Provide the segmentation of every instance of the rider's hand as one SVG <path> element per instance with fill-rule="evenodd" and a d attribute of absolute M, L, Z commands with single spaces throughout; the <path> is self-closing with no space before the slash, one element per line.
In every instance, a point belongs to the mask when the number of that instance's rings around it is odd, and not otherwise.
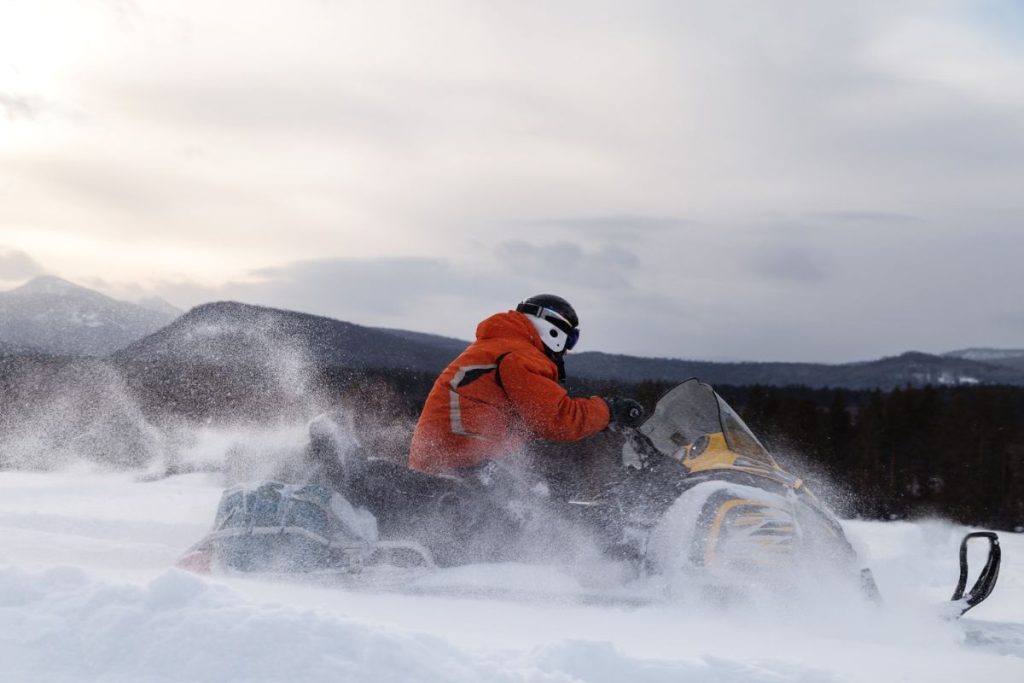
<path fill-rule="evenodd" d="M 610 415 L 609 428 L 613 429 L 625 427 L 634 428 L 640 425 L 643 420 L 645 412 L 641 404 L 633 399 L 622 397 L 604 397 L 604 401 L 607 403 Z"/>

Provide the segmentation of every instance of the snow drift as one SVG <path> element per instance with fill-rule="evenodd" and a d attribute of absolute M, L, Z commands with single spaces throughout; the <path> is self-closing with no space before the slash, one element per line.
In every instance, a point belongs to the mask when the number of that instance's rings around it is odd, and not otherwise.
<path fill-rule="evenodd" d="M 437 594 L 398 593 L 365 587 L 360 590 L 232 578 L 206 579 L 167 568 L 208 525 L 220 494 L 220 483 L 209 475 L 195 474 L 142 483 L 129 474 L 74 472 L 0 474 L 0 679 L 14 681 L 313 681 L 408 681 L 589 682 L 652 681 L 775 682 L 1020 680 L 1024 672 L 1024 537 L 1004 534 L 1006 564 L 995 596 L 961 622 L 942 621 L 932 611 L 956 574 L 954 547 L 962 529 L 944 524 L 848 522 L 847 529 L 875 568 L 883 592 L 892 598 L 883 607 L 855 609 L 844 603 L 798 604 L 788 611 L 720 609 L 697 603 L 647 605 L 595 604 L 574 594 L 572 581 L 560 573 L 510 564 L 494 571 L 469 567 L 430 579 Z M 481 599 L 473 586 L 548 587 L 547 595 L 527 601 Z"/>

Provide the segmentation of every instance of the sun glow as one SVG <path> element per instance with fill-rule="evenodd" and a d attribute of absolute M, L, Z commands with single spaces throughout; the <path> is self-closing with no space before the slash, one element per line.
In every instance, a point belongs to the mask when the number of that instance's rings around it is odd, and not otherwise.
<path fill-rule="evenodd" d="M 88 280 L 98 277 L 111 282 L 133 282 L 143 286 L 161 282 L 185 280 L 202 285 L 216 285 L 227 279 L 243 279 L 252 264 L 232 261 L 223 252 L 181 245 L 158 244 L 141 242 L 131 243 L 115 238 L 109 239 L 70 231 L 33 228 L 0 230 L 0 244 L 14 244 L 30 254 L 46 254 L 44 266 L 49 271 L 74 280 Z M 82 253 L 90 254 L 83 262 Z"/>
<path fill-rule="evenodd" d="M 58 88 L 81 53 L 97 42 L 105 27 L 102 18 L 82 3 L 68 3 L 47 1 L 4 0 L 0 5 L 0 92 L 13 97 L 47 97 L 53 90 Z"/>

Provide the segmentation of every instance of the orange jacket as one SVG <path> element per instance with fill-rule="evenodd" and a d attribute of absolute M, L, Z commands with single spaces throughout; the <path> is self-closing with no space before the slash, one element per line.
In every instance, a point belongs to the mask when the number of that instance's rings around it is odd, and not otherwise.
<path fill-rule="evenodd" d="M 528 440 L 576 441 L 608 427 L 609 415 L 606 403 L 599 397 L 571 398 L 559 383 L 557 365 L 545 355 L 537 330 L 523 313 L 511 311 L 491 316 L 479 324 L 475 341 L 447 367 L 435 382 L 429 394 L 413 435 L 409 467 L 430 473 L 475 465 L 485 459 L 499 458 L 522 447 Z"/>

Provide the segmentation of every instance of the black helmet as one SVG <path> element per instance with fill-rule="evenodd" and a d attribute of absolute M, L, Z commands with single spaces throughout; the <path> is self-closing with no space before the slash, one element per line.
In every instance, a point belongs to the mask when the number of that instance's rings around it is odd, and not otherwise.
<path fill-rule="evenodd" d="M 549 294 L 541 294 L 529 298 L 517 305 L 516 311 L 529 315 L 545 346 L 556 354 L 572 349 L 577 343 L 579 336 L 579 319 L 572 305 L 561 297 Z"/>

